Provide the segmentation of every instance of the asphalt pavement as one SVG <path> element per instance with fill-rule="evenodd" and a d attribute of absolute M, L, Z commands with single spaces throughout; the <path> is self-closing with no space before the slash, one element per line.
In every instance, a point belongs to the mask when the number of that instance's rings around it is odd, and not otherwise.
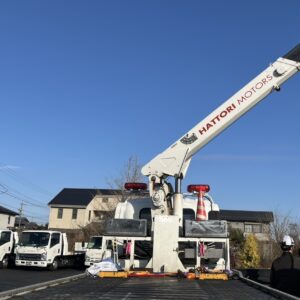
<path fill-rule="evenodd" d="M 6 291 L 8 290 L 43 282 L 66 277 L 82 273 L 84 272 L 83 270 L 69 269 L 62 268 L 55 271 L 50 271 L 46 269 L 19 268 L 15 268 L 11 269 L 0 269 L 0 292 Z"/>
<path fill-rule="evenodd" d="M 81 279 L 41 290 L 18 296 L 13 297 L 13 299 L 24 300 L 33 300 L 37 299 L 50 300 L 75 299 L 73 300 L 86 299 L 104 299 L 108 300 L 119 299 L 170 299 L 191 300 L 195 299 L 218 300 L 239 300 L 243 299 L 264 300 L 278 299 L 246 284 L 239 280 L 219 281 L 221 280 L 208 280 L 204 281 L 172 278 L 129 278 L 125 279 L 117 278 L 90 278 L 86 277 Z"/>

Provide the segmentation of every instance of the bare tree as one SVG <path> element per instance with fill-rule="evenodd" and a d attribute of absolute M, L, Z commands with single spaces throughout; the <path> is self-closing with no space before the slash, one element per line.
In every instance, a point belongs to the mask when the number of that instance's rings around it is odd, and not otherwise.
<path fill-rule="evenodd" d="M 120 197 L 120 201 L 125 201 L 126 198 L 128 198 L 128 194 L 126 192 L 124 188 L 124 184 L 127 182 L 143 182 L 145 181 L 144 177 L 141 172 L 141 167 L 142 167 L 139 162 L 138 157 L 135 155 L 131 155 L 120 172 L 118 176 L 117 176 L 106 181 L 108 185 L 111 189 L 115 189 L 121 191 Z"/>
<path fill-rule="evenodd" d="M 274 212 L 274 220 L 271 224 L 270 231 L 271 229 L 271 236 L 275 242 L 279 243 L 282 240 L 284 235 L 289 234 L 290 230 L 291 218 L 289 213 L 285 215 L 279 214 L 278 212 Z"/>
<path fill-rule="evenodd" d="M 297 248 L 297 243 L 299 240 L 299 233 L 300 225 L 294 222 L 290 215 L 290 213 L 288 213 L 284 215 L 277 212 L 274 212 L 274 220 L 271 224 L 270 230 L 271 238 L 273 241 L 272 254 L 273 258 L 279 256 L 281 252 L 280 243 L 285 235 L 289 234 L 290 235 L 294 237 L 296 243 L 296 247 L 294 248 Z"/>
<path fill-rule="evenodd" d="M 139 162 L 138 157 L 135 155 L 131 156 L 130 156 L 128 160 L 123 167 L 118 176 L 109 180 L 108 181 L 108 185 L 112 188 L 121 190 L 124 189 L 124 184 L 127 182 L 143 182 L 144 180 L 143 176 L 141 172 L 141 167 L 142 167 Z"/>

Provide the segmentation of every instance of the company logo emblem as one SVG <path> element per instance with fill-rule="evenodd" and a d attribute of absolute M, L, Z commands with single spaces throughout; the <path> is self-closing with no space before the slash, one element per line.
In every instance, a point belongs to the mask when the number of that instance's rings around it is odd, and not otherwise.
<path fill-rule="evenodd" d="M 182 143 L 187 145 L 190 144 L 194 143 L 197 139 L 198 139 L 194 133 L 193 133 L 189 136 L 188 134 L 183 137 L 180 141 Z"/>

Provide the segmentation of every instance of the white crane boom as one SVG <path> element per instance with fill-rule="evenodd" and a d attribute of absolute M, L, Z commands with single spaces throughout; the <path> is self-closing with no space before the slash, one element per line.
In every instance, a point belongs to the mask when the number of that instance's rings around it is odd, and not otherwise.
<path fill-rule="evenodd" d="M 268 95 L 274 90 L 279 91 L 282 84 L 300 70 L 300 44 L 284 56 L 279 58 L 272 64 L 256 77 L 209 115 L 163 152 L 159 154 L 142 168 L 142 174 L 149 177 L 149 190 L 152 197 L 162 199 L 163 195 L 157 195 L 158 185 L 164 186 L 164 181 L 167 177 L 171 176 L 177 179 L 182 179 L 185 175 L 192 157 L 196 153 L 209 142 Z M 169 192 L 169 188 L 165 186 L 163 189 L 166 196 Z"/>

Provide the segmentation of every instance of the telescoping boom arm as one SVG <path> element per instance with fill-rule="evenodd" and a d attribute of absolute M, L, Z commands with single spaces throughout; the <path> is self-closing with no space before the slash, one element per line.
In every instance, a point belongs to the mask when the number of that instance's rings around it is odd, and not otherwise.
<path fill-rule="evenodd" d="M 235 94 L 183 136 L 163 152 L 159 154 L 142 168 L 142 174 L 149 177 L 149 191 L 155 206 L 161 207 L 162 201 L 167 200 L 162 198 L 166 197 L 170 192 L 170 184 L 165 184 L 165 179 L 170 176 L 178 180 L 184 178 L 191 160 L 192 156 L 196 153 L 209 142 L 268 95 L 274 90 L 279 91 L 282 84 L 300 70 L 300 44 L 286 54 L 279 58 L 266 69 Z M 175 192 L 181 192 L 176 190 L 181 188 L 175 186 Z"/>

